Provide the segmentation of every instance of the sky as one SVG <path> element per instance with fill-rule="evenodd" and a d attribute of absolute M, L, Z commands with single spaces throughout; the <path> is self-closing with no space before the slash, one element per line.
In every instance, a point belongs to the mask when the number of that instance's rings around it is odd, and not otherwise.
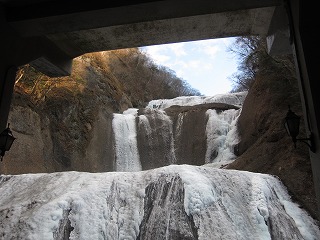
<path fill-rule="evenodd" d="M 175 71 L 178 77 L 182 78 L 190 84 L 192 88 L 199 90 L 202 95 L 211 96 L 218 94 L 228 93 L 232 88 L 232 82 L 227 78 L 237 71 L 237 63 L 236 56 L 230 52 L 226 51 L 228 47 L 236 38 L 222 38 L 220 39 L 216 39 L 187 42 L 149 46 L 140 48 L 147 53 L 154 60 L 156 64 L 166 66 Z"/>

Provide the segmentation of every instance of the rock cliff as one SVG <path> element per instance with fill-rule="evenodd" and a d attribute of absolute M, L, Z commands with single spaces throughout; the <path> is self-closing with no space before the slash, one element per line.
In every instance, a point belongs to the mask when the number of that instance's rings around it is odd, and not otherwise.
<path fill-rule="evenodd" d="M 308 146 L 301 142 L 297 143 L 296 149 L 291 139 L 286 132 L 284 125 L 284 119 L 287 113 L 289 105 L 297 115 L 302 116 L 301 102 L 296 80 L 280 79 L 276 77 L 272 79 L 257 79 L 248 93 L 243 105 L 241 114 L 238 121 L 238 129 L 241 141 L 238 145 L 238 158 L 226 167 L 230 169 L 238 169 L 255 172 L 266 173 L 277 176 L 284 182 L 293 198 L 297 201 L 313 215 L 317 219 L 317 206 L 313 182 L 311 163 L 309 157 L 309 150 Z M 300 133 L 299 137 L 306 138 L 303 117 L 300 126 Z"/>

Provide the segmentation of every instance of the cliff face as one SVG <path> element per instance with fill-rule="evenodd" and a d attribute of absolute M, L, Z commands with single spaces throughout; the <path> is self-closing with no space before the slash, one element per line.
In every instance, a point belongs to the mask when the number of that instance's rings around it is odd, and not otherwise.
<path fill-rule="evenodd" d="M 3 161 L 1 164 L 1 173 L 24 173 L 49 172 L 54 170 L 55 163 L 52 156 L 53 146 L 52 134 L 50 130 L 49 118 L 43 118 L 36 112 L 26 106 L 14 105 L 10 114 L 9 120 L 10 126 L 16 138 L 12 150 L 5 155 Z"/>
<path fill-rule="evenodd" d="M 210 123 L 208 111 L 221 112 L 231 110 L 238 110 L 239 106 L 221 103 L 208 103 L 206 104 L 200 104 L 192 106 L 173 106 L 160 110 L 147 108 L 138 110 L 137 139 L 139 153 L 142 169 L 150 169 L 164 166 L 172 164 L 179 164 L 202 165 L 214 161 L 220 151 L 216 149 L 211 152 L 210 144 L 208 136 L 208 123 Z M 228 128 L 231 121 L 237 116 L 236 112 L 234 116 L 231 114 L 234 118 L 228 123 Z M 224 146 L 224 141 L 220 143 Z"/>
<path fill-rule="evenodd" d="M 110 124 L 113 112 L 122 111 L 133 106 L 117 79 L 111 79 L 98 69 L 94 71 L 89 67 L 84 59 L 77 59 L 75 69 L 69 79 L 47 79 L 43 76 L 39 76 L 27 68 L 25 75 L 33 81 L 31 90 L 26 82 L 21 86 L 20 82 L 16 85 L 8 121 L 16 139 L 11 151 L 7 153 L 1 166 L 1 172 L 14 174 L 32 172 L 46 172 L 76 170 L 83 171 L 106 171 L 113 168 L 105 163 L 105 150 L 112 154 L 111 140 L 112 129 Z M 36 81 L 32 79 L 41 79 Z"/>
<path fill-rule="evenodd" d="M 23 96 L 16 95 L 9 119 L 14 135 L 17 139 L 14 144 L 11 151 L 7 153 L 1 166 L 4 174 L 17 174 L 35 172 L 75 171 L 99 172 L 112 171 L 126 171 L 145 170 L 175 164 L 201 165 L 213 162 L 226 152 L 230 155 L 230 160 L 234 157 L 233 150 L 234 144 L 225 145 L 228 132 L 231 128 L 231 124 L 239 114 L 239 106 L 220 102 L 200 104 L 192 106 L 173 106 L 163 109 L 156 109 L 148 107 L 139 109 L 129 108 L 122 114 L 113 112 L 103 104 L 98 104 L 92 99 L 88 100 L 80 98 L 76 100 L 56 99 L 51 108 L 46 105 L 40 110 L 25 103 Z M 236 98 L 244 94 L 229 94 Z M 218 162 L 226 159 L 222 156 Z"/>
<path fill-rule="evenodd" d="M 21 99 L 17 100 L 13 103 L 9 118 L 10 126 L 16 139 L 10 152 L 6 153 L 1 168 L 2 173 L 19 174 L 21 173 L 42 172 L 67 171 L 72 170 L 96 172 L 101 171 L 111 171 L 113 168 L 112 163 L 107 162 L 106 157 L 113 154 L 113 149 L 112 145 L 113 139 L 111 122 L 113 113 L 104 106 L 79 106 L 79 104 L 68 102 L 60 102 L 59 106 L 51 109 L 41 110 L 27 105 Z"/>
<path fill-rule="evenodd" d="M 238 123 L 238 129 L 241 141 L 238 145 L 238 158 L 226 167 L 230 169 L 236 169 L 271 174 L 279 177 L 288 188 L 294 199 L 307 209 L 317 219 L 317 207 L 313 183 L 311 164 L 309 157 L 308 146 L 301 142 L 297 142 L 296 149 L 291 139 L 288 135 L 284 127 L 284 119 L 287 113 L 289 105 L 297 115 L 302 116 L 302 112 L 301 103 L 296 81 L 288 81 L 285 79 L 276 79 L 272 80 L 264 79 L 257 79 L 246 97 Z M 300 133 L 299 138 L 305 138 L 305 126 L 302 119 L 300 126 Z"/>
<path fill-rule="evenodd" d="M 175 97 L 182 93 L 198 95 L 197 90 L 184 87 L 183 81 L 170 72 L 165 68 L 158 67 L 144 54 L 137 49 L 125 49 L 106 52 L 87 54 L 76 58 L 73 63 L 73 71 L 71 76 L 60 78 L 50 78 L 36 71 L 30 66 L 24 66 L 18 71 L 12 105 L 9 120 L 10 126 L 17 138 L 11 151 L 6 154 L 4 162 L 0 166 L 0 172 L 5 173 L 47 172 L 75 170 L 82 171 L 111 171 L 115 168 L 114 143 L 112 128 L 113 113 L 120 113 L 131 107 L 141 107 L 149 100 L 156 96 L 162 96 Z"/>

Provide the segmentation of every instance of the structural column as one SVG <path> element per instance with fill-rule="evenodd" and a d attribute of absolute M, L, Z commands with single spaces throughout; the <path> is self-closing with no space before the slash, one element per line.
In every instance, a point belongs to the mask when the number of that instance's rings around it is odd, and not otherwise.
<path fill-rule="evenodd" d="M 13 93 L 14 86 L 16 74 L 17 69 L 16 66 L 7 66 L 1 62 L 0 71 L 0 132 L 1 132 L 5 129 L 7 125 L 7 121 L 10 109 L 11 101 Z"/>
<path fill-rule="evenodd" d="M 10 109 L 10 107 L 13 91 L 15 80 L 16 73 L 17 69 L 14 63 L 14 58 L 18 55 L 16 51 L 14 34 L 8 25 L 5 18 L 5 13 L 4 9 L 0 4 L 0 30 L 1 34 L 0 43 L 0 50 L 1 54 L 0 63 L 0 133 L 7 127 L 7 121 Z"/>
<path fill-rule="evenodd" d="M 308 2 L 301 0 L 287 0 L 291 28 L 291 32 L 292 46 L 294 51 L 298 76 L 302 106 L 304 111 L 304 115 L 306 132 L 313 135 L 315 150 L 314 152 L 310 151 L 310 156 L 312 168 L 315 191 L 316 192 L 318 207 L 318 215 L 320 218 L 320 97 L 318 85 L 320 79 L 319 62 L 320 51 L 317 33 L 320 26 L 317 16 L 314 12 L 314 6 Z"/>

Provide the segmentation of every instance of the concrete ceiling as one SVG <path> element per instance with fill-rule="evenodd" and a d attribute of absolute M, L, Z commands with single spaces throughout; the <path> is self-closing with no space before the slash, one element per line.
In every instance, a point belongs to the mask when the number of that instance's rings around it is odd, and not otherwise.
<path fill-rule="evenodd" d="M 30 58 L 35 66 L 41 71 L 50 76 L 57 76 L 68 75 L 71 70 L 67 60 L 89 52 L 101 51 L 169 43 L 208 39 L 249 35 L 256 35 L 267 36 L 269 31 L 276 7 L 283 3 L 279 0 L 247 0 L 243 1 L 235 0 L 166 0 L 159 1 L 149 0 L 137 0 L 127 1 L 119 0 L 101 2 L 96 0 L 87 1 L 65 0 L 0 0 L 0 4 L 4 6 L 6 22 L 20 38 L 26 41 L 32 39 L 41 40 L 41 46 L 45 46 L 34 59 Z"/>

